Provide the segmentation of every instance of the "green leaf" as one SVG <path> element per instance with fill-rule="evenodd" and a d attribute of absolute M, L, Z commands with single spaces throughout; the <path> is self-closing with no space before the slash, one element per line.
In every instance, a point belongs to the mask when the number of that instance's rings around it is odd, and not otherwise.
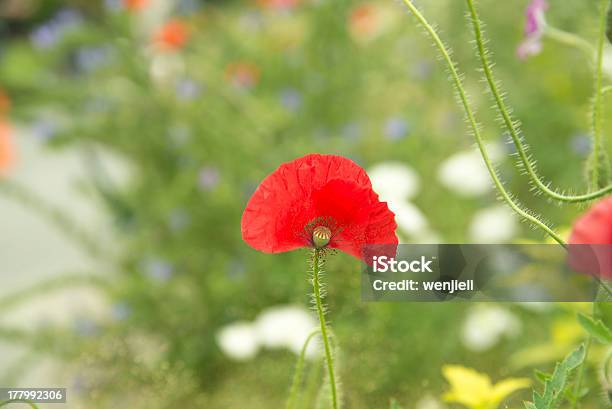
<path fill-rule="evenodd" d="M 535 391 L 533 395 L 533 402 L 524 402 L 525 409 L 554 409 L 558 407 L 563 397 L 568 384 L 568 380 L 570 375 L 577 367 L 581 365 L 585 358 L 586 353 L 584 345 L 581 346 L 569 354 L 562 362 L 557 364 L 553 373 L 550 379 L 546 380 L 544 386 L 544 390 L 541 394 Z"/>
<path fill-rule="evenodd" d="M 544 383 L 549 380 L 551 379 L 552 375 L 536 369 L 534 372 L 535 377 L 542 383 Z"/>
<path fill-rule="evenodd" d="M 390 409 L 402 409 L 400 405 L 399 405 L 395 399 L 391 399 L 390 405 Z"/>
<path fill-rule="evenodd" d="M 582 327 L 592 336 L 600 342 L 605 344 L 612 345 L 612 331 L 600 320 L 596 320 L 592 317 L 581 314 L 578 315 L 578 320 Z"/>

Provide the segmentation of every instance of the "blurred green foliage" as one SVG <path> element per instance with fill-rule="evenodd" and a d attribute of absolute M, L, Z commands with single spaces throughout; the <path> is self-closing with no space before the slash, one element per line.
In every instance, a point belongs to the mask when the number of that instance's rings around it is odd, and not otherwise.
<path fill-rule="evenodd" d="M 59 353 L 79 371 L 97 381 L 85 386 L 92 399 L 86 407 L 118 407 L 117 400 L 139 391 L 144 398 L 128 407 L 279 407 L 285 400 L 295 358 L 290 352 L 267 351 L 248 363 L 233 363 L 221 354 L 214 337 L 220 326 L 239 320 L 251 320 L 267 306 L 291 303 L 307 305 L 306 251 L 264 256 L 247 247 L 240 238 L 240 214 L 258 182 L 281 163 L 310 152 L 337 153 L 351 158 L 366 167 L 382 161 L 401 160 L 416 169 L 428 183 L 416 201 L 445 242 L 461 242 L 473 211 L 496 200 L 493 194 L 479 199 L 458 197 L 429 179 L 444 158 L 473 144 L 463 125 L 443 68 L 436 62 L 436 53 L 398 2 L 371 2 L 383 15 L 374 34 L 351 33 L 351 14 L 362 3 L 350 0 L 303 2 L 291 10 L 279 11 L 248 1 L 179 2 L 169 15 L 183 19 L 191 34 L 184 48 L 164 53 L 154 49 L 151 32 L 142 28 L 139 13 L 88 2 L 58 2 L 35 15 L 31 34 L 13 36 L 4 45 L 0 67 L 0 82 L 13 101 L 15 122 L 48 124 L 50 149 L 79 149 L 88 160 L 101 204 L 114 215 L 119 254 L 109 253 L 116 271 L 109 273 L 109 294 L 126 315 L 112 323 L 96 323 L 95 336 L 46 331 L 34 335 L 6 333 L 7 338 L 30 340 L 35 349 Z M 508 359 L 515 351 L 549 338 L 549 323 L 559 316 L 572 320 L 572 315 L 558 309 L 538 314 L 511 306 L 523 321 L 525 337 L 505 341 L 492 350 L 474 354 L 459 344 L 461 324 L 467 304 L 361 304 L 359 262 L 339 254 L 327 264 L 330 315 L 341 349 L 339 365 L 347 408 L 385 407 L 393 396 L 406 408 L 428 392 L 438 396 L 445 387 L 439 370 L 444 363 L 466 364 L 496 378 L 510 374 Z M 585 153 L 571 149 L 575 139 L 587 133 L 592 72 L 578 51 L 547 42 L 543 54 L 525 63 L 515 59 L 515 47 L 521 38 L 525 2 L 480 1 L 480 7 L 497 64 L 496 69 L 543 174 L 561 187 L 583 186 L 582 163 Z M 482 87 L 461 1 L 443 0 L 420 2 L 454 50 L 491 142 L 504 138 Z M 559 207 L 529 193 L 527 182 L 508 161 L 498 164 L 511 189 L 528 206 L 564 227 L 581 211 L 573 206 Z M 557 25 L 594 39 L 595 2 L 555 2 L 547 17 Z M 97 155 L 100 149 L 113 151 L 129 164 L 132 174 L 127 185 L 110 179 Z M 81 10 L 54 38 L 45 38 L 40 28 L 66 10 Z M 142 352 L 141 341 L 160 349 L 163 360 L 149 366 L 135 358 Z M 406 135 L 390 137 L 384 125 L 394 117 L 406 122 Z M 254 83 L 234 84 L 231 76 L 237 63 Z M 523 236 L 541 240 L 541 234 L 525 229 Z"/>

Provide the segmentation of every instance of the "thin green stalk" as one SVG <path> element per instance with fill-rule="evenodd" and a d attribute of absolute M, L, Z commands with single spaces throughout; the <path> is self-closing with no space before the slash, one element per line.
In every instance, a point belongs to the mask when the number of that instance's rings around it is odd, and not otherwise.
<path fill-rule="evenodd" d="M 495 79 L 493 73 L 492 65 L 489 59 L 488 53 L 484 45 L 483 32 L 480 21 L 472 0 L 467 0 L 467 4 L 470 12 L 470 18 L 473 28 L 476 45 L 485 77 L 491 93 L 495 101 L 496 106 L 501 118 L 511 137 L 516 148 L 520 161 L 527 173 L 530 179 L 539 190 L 548 196 L 556 200 L 566 202 L 582 202 L 592 200 L 602 196 L 612 191 L 612 184 L 602 189 L 579 195 L 566 195 L 549 188 L 549 184 L 545 183 L 539 175 L 534 161 L 530 160 L 527 150 L 521 138 L 517 123 L 511 116 L 510 112 L 505 103 L 497 81 Z"/>
<path fill-rule="evenodd" d="M 449 52 L 438 35 L 435 30 L 410 0 L 403 0 L 404 3 L 419 22 L 431 37 L 447 65 L 461 103 L 481 154 L 492 179 L 499 193 L 504 201 L 521 217 L 529 221 L 539 228 L 543 230 L 563 247 L 567 246 L 563 239 L 548 226 L 541 221 L 536 217 L 524 210 L 518 205 L 507 191 L 499 178 L 495 169 L 491 162 L 471 106 L 455 63 L 452 59 Z"/>
<path fill-rule="evenodd" d="M 37 295 L 43 294 L 47 294 L 55 290 L 61 290 L 66 288 L 82 286 L 91 286 L 99 288 L 105 288 L 109 286 L 109 282 L 100 277 L 89 274 L 67 274 L 61 276 L 41 281 L 25 289 L 12 293 L 0 298 L 0 314 L 17 305 L 28 300 Z"/>
<path fill-rule="evenodd" d="M 310 342 L 321 330 L 317 329 L 310 334 L 306 339 L 299 355 L 290 391 L 289 397 L 287 401 L 286 408 L 288 409 L 292 409 L 294 408 L 299 396 L 299 388 L 302 382 L 302 377 L 306 351 Z"/>
<path fill-rule="evenodd" d="M 579 407 L 579 395 L 581 391 L 582 387 L 582 383 L 584 375 L 585 370 L 585 366 L 591 346 L 593 340 L 591 334 L 588 334 L 587 339 L 585 346 L 585 357 L 579 368 L 574 389 L 573 395 L 574 399 L 572 403 L 572 409 L 575 409 Z M 594 319 L 596 316 L 597 298 L 593 303 L 592 310 L 592 315 Z"/>
<path fill-rule="evenodd" d="M 313 251 L 312 269 L 313 275 L 312 280 L 315 303 L 319 319 L 325 354 L 331 394 L 332 405 L 333 409 L 338 409 L 338 401 L 337 390 L 332 353 L 328 336 L 328 327 L 325 318 L 325 310 L 322 299 L 321 278 L 320 280 L 321 268 L 323 263 L 322 254 L 324 250 L 316 248 Z"/>
<path fill-rule="evenodd" d="M 600 186 L 600 163 L 604 147 L 602 146 L 603 98 L 602 88 L 603 82 L 603 52 L 606 36 L 606 19 L 608 0 L 600 0 L 601 7 L 600 14 L 600 21 L 596 59 L 594 94 L 592 112 L 592 126 L 593 148 L 592 154 L 589 160 L 590 166 L 590 181 L 591 189 L 594 190 Z"/>
<path fill-rule="evenodd" d="M 101 256 L 103 252 L 96 239 L 87 232 L 83 231 L 72 219 L 59 209 L 53 207 L 46 203 L 45 200 L 24 186 L 14 181 L 3 180 L 0 184 L 0 191 L 16 201 L 44 217 L 60 229 L 64 234 L 86 250 L 91 255 L 95 257 Z"/>
<path fill-rule="evenodd" d="M 551 26 L 547 24 L 544 28 L 544 36 L 559 43 L 572 47 L 576 48 L 582 51 L 589 60 L 592 61 L 595 55 L 596 51 L 592 45 L 581 37 L 574 34 Z"/>
<path fill-rule="evenodd" d="M 314 407 L 314 403 L 317 397 L 318 387 L 321 372 L 323 364 L 323 359 L 317 359 L 309 371 L 308 376 L 306 380 L 305 392 L 299 406 L 300 409 L 310 409 Z"/>
<path fill-rule="evenodd" d="M 0 407 L 5 406 L 12 403 L 23 403 L 28 405 L 32 408 L 35 409 L 39 409 L 37 408 L 39 407 L 32 402 L 23 400 L 16 399 L 12 399 L 14 400 L 9 400 L 1 402 L 0 403 Z"/>

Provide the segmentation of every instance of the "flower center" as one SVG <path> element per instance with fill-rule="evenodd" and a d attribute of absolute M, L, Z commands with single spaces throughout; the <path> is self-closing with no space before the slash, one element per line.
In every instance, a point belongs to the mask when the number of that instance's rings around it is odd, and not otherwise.
<path fill-rule="evenodd" d="M 312 236 L 313 242 L 316 248 L 321 248 L 326 246 L 330 241 L 332 233 L 328 227 L 322 226 L 317 226 L 313 231 Z"/>

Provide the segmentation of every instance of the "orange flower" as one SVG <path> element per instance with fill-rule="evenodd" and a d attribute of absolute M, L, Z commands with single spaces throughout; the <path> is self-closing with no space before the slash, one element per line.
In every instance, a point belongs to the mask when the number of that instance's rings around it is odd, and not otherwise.
<path fill-rule="evenodd" d="M 159 45 L 162 49 L 167 51 L 181 49 L 186 43 L 191 35 L 185 22 L 176 19 L 168 22 L 158 30 L 154 37 L 154 42 Z"/>
<path fill-rule="evenodd" d="M 147 6 L 149 2 L 149 0 L 123 0 L 123 6 L 128 10 L 132 12 L 136 12 L 141 10 Z"/>
<path fill-rule="evenodd" d="M 15 155 L 14 148 L 12 142 L 10 125 L 6 122 L 2 121 L 0 124 L 0 176 L 6 175 L 6 174 L 13 164 L 15 159 Z"/>
<path fill-rule="evenodd" d="M 249 88 L 257 84 L 260 78 L 260 69 L 254 64 L 246 62 L 237 62 L 235 63 L 228 64 L 225 71 L 226 79 L 231 83 L 236 86 Z"/>
<path fill-rule="evenodd" d="M 371 4 L 365 3 L 353 9 L 349 17 L 349 28 L 352 33 L 359 36 L 368 36 L 374 34 L 378 26 L 378 19 L 376 7 Z"/>

